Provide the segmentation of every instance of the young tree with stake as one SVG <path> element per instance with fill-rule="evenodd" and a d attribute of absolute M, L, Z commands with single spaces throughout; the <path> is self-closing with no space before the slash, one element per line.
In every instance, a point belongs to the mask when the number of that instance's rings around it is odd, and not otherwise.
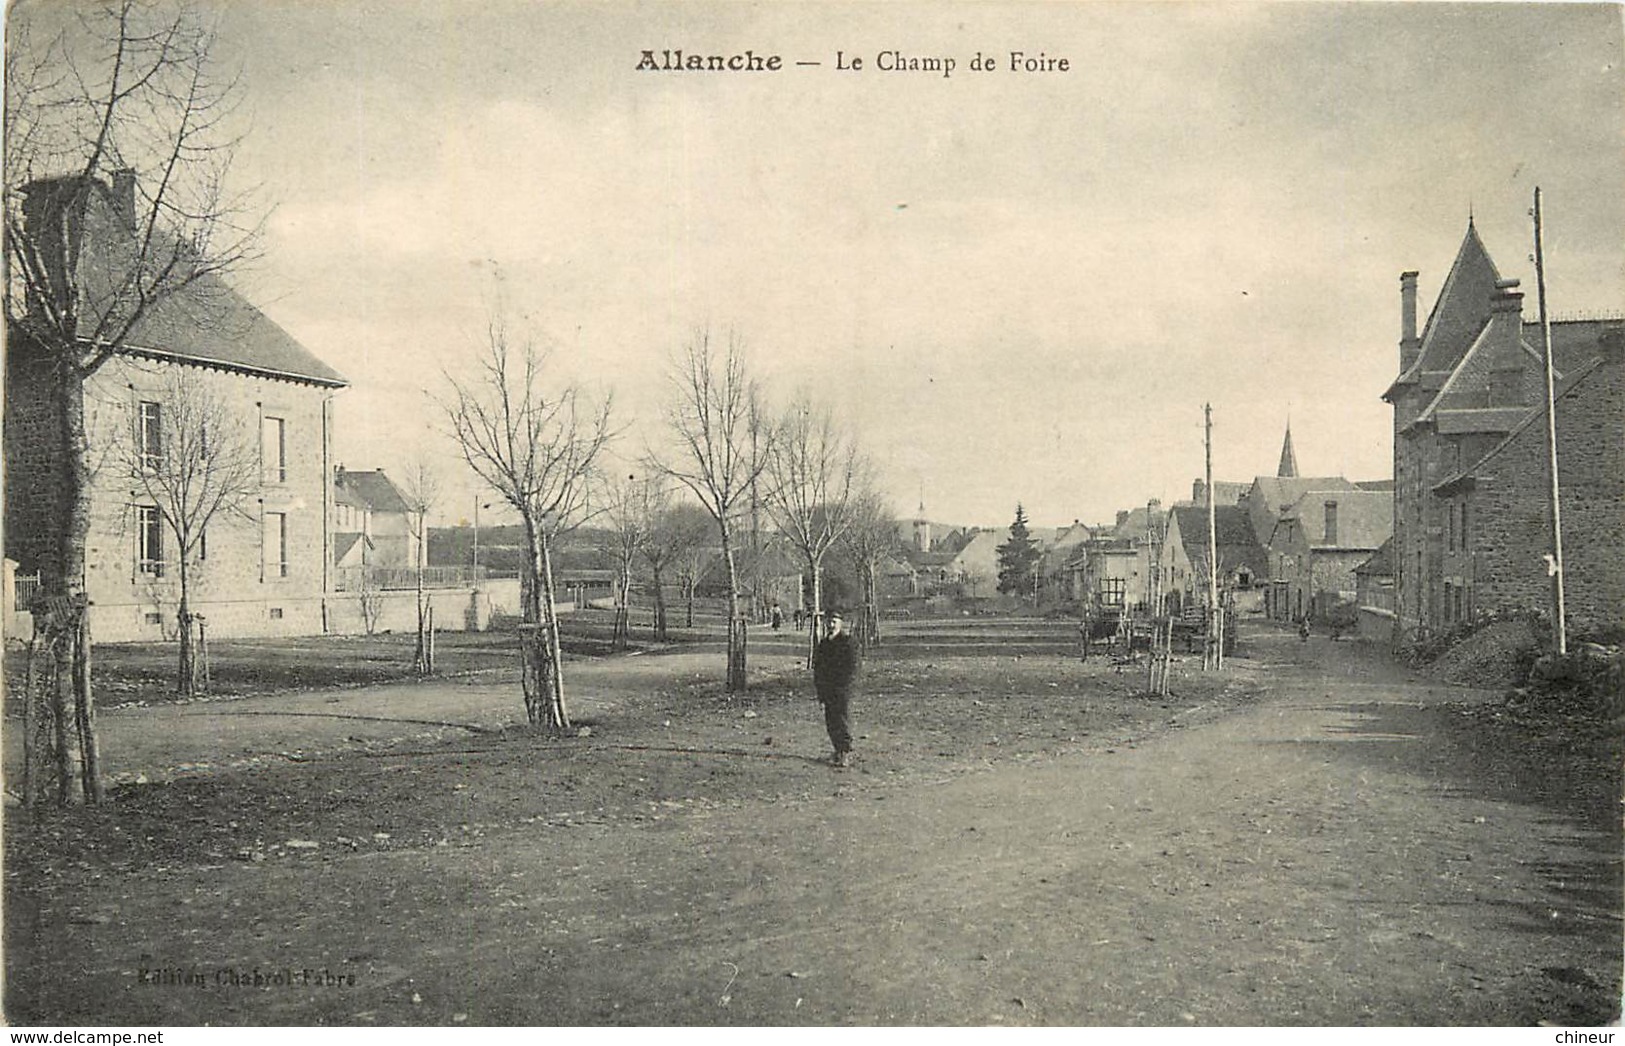
<path fill-rule="evenodd" d="M 611 439 L 609 397 L 595 404 L 575 385 L 548 386 L 545 354 L 527 339 L 515 344 L 503 322 L 494 319 L 488 327 L 484 354 L 470 379 L 446 378 L 452 395 L 445 407 L 450 429 L 471 469 L 517 513 L 526 544 L 521 614 L 534 639 L 526 642 L 522 678 L 528 721 L 557 732 L 570 728 L 563 687 L 561 657 L 551 557 L 554 538 L 584 512 L 588 483 L 595 472 L 599 456 Z"/>
<path fill-rule="evenodd" d="M 175 577 L 178 595 L 179 653 L 177 693 L 190 697 L 197 689 L 196 622 L 190 606 L 193 586 L 204 556 L 209 528 L 216 523 L 252 519 L 243 507 L 260 488 L 258 448 L 242 420 L 210 389 L 205 375 L 188 371 L 172 366 L 163 390 L 155 400 L 143 403 L 115 444 L 119 465 L 141 496 L 155 507 L 176 548 Z"/>
<path fill-rule="evenodd" d="M 10 355 L 34 359 L 49 376 L 59 447 L 56 542 L 40 562 L 44 592 L 69 612 L 74 639 L 54 642 L 58 673 L 73 676 L 73 708 L 58 699 L 39 711 L 58 720 L 72 714 L 77 731 L 83 795 L 93 802 L 102 794 L 89 673 L 90 641 L 84 613 L 91 470 L 84 385 L 110 358 L 140 341 L 151 313 L 185 291 L 192 321 L 209 325 L 208 293 L 253 250 L 259 223 L 225 185 L 236 142 L 230 129 L 237 95 L 235 80 L 213 73 L 213 33 L 186 7 L 124 0 L 106 5 L 17 5 L 10 9 L 4 100 L 4 296 Z M 58 801 L 72 799 L 71 755 L 60 745 L 56 765 Z"/>

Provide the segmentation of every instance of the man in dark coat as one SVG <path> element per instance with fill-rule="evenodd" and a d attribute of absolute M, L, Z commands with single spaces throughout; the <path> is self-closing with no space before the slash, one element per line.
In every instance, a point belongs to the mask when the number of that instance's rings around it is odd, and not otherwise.
<path fill-rule="evenodd" d="M 859 651 L 851 635 L 845 632 L 842 616 L 839 612 L 830 612 L 827 616 L 828 628 L 826 636 L 818 643 L 813 656 L 813 674 L 816 693 L 824 707 L 826 727 L 833 746 L 832 765 L 843 767 L 849 765 L 852 746 L 850 702 L 856 690 L 859 667 Z"/>

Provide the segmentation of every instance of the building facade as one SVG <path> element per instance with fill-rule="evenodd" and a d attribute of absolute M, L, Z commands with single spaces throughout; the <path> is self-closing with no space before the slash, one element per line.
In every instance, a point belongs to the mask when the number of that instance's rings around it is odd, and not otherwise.
<path fill-rule="evenodd" d="M 218 405 L 255 454 L 253 491 L 245 501 L 211 520 L 188 570 L 192 605 L 216 635 L 320 634 L 326 627 L 331 577 L 333 397 L 346 381 L 220 280 L 208 276 L 153 304 L 124 340 L 127 348 L 109 359 L 86 383 L 84 390 L 93 475 L 88 492 L 90 521 L 85 579 L 93 632 L 101 641 L 168 639 L 177 632 L 178 549 L 173 531 L 130 467 L 124 448 L 138 447 L 139 467 L 160 468 L 168 449 L 161 442 L 170 390 L 183 384 Z M 6 556 L 25 577 L 49 569 L 65 514 L 59 500 L 60 476 L 68 466 L 53 405 L 54 361 L 18 329 L 12 329 L 6 359 Z M 105 235 L 119 234 L 117 188 L 95 182 L 90 197 L 91 227 Z M 93 239 L 78 264 L 97 264 Z"/>
<path fill-rule="evenodd" d="M 1471 222 L 1426 324 L 1417 329 L 1417 272 L 1401 273 L 1401 329 L 1398 376 L 1382 396 L 1394 409 L 1393 569 L 1397 639 L 1426 634 L 1489 611 L 1480 586 L 1492 583 L 1494 553 L 1475 560 L 1473 549 L 1462 547 L 1463 511 L 1469 533 L 1483 535 L 1498 522 L 1474 519 L 1474 501 L 1486 511 L 1506 512 L 1510 506 L 1465 495 L 1483 476 L 1467 482 L 1465 475 L 1524 426 L 1545 400 L 1545 362 L 1539 325 L 1524 322 L 1518 280 L 1503 279 Z M 1602 352 L 1602 339 L 1620 321 L 1590 320 L 1551 323 L 1554 381 L 1561 394 Z M 1585 456 L 1595 452 L 1570 439 L 1567 452 Z M 1540 488 L 1543 463 L 1527 485 Z M 1534 519 L 1524 509 L 1506 518 Z"/>

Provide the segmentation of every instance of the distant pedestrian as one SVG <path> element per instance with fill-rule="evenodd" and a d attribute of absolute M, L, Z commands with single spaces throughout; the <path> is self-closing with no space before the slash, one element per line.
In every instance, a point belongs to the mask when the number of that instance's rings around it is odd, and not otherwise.
<path fill-rule="evenodd" d="M 771 628 L 776 632 L 780 631 L 783 619 L 782 607 L 776 603 L 772 606 L 770 618 L 771 622 Z"/>
<path fill-rule="evenodd" d="M 803 625 L 804 617 L 803 609 L 799 606 L 793 609 L 793 625 L 798 632 Z"/>
<path fill-rule="evenodd" d="M 844 622 L 841 612 L 831 611 L 826 615 L 827 633 L 815 648 L 812 667 L 816 694 L 824 707 L 826 727 L 833 749 L 830 761 L 835 767 L 849 766 L 852 749 L 850 702 L 856 691 L 860 665 L 858 648 L 851 635 L 844 631 Z"/>

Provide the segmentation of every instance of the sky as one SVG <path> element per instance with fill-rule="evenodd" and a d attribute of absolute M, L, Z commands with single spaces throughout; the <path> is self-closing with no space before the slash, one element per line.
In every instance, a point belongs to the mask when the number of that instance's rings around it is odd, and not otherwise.
<path fill-rule="evenodd" d="M 1532 192 L 1542 187 L 1550 309 L 1557 314 L 1625 311 L 1625 90 L 1620 7 L 1577 5 L 1126 3 L 1018 4 L 592 4 L 415 0 L 203 2 L 217 20 L 219 59 L 240 70 L 248 126 L 233 171 L 270 205 L 261 260 L 236 281 L 265 312 L 351 381 L 336 407 L 338 456 L 348 467 L 402 470 L 421 457 L 443 474 L 445 523 L 469 517 L 477 494 L 433 407 L 448 375 L 468 374 L 494 308 L 549 349 L 558 376 L 613 395 L 624 468 L 663 442 L 668 360 L 699 328 L 736 331 L 774 400 L 804 388 L 828 402 L 881 468 L 897 514 L 956 524 L 1007 526 L 1019 501 L 1035 525 L 1110 520 L 1117 509 L 1186 497 L 1203 470 L 1203 403 L 1212 403 L 1214 477 L 1236 481 L 1274 472 L 1289 419 L 1301 474 L 1389 477 L 1392 422 L 1381 395 L 1397 371 L 1400 272 L 1418 269 L 1424 319 L 1472 218 L 1503 274 L 1520 278 L 1534 319 Z M 782 56 L 776 72 L 669 72 L 637 69 L 643 50 Z M 1067 60 L 1066 70 L 1011 71 L 1010 51 Z M 953 72 L 884 69 L 893 57 L 954 59 Z"/>

